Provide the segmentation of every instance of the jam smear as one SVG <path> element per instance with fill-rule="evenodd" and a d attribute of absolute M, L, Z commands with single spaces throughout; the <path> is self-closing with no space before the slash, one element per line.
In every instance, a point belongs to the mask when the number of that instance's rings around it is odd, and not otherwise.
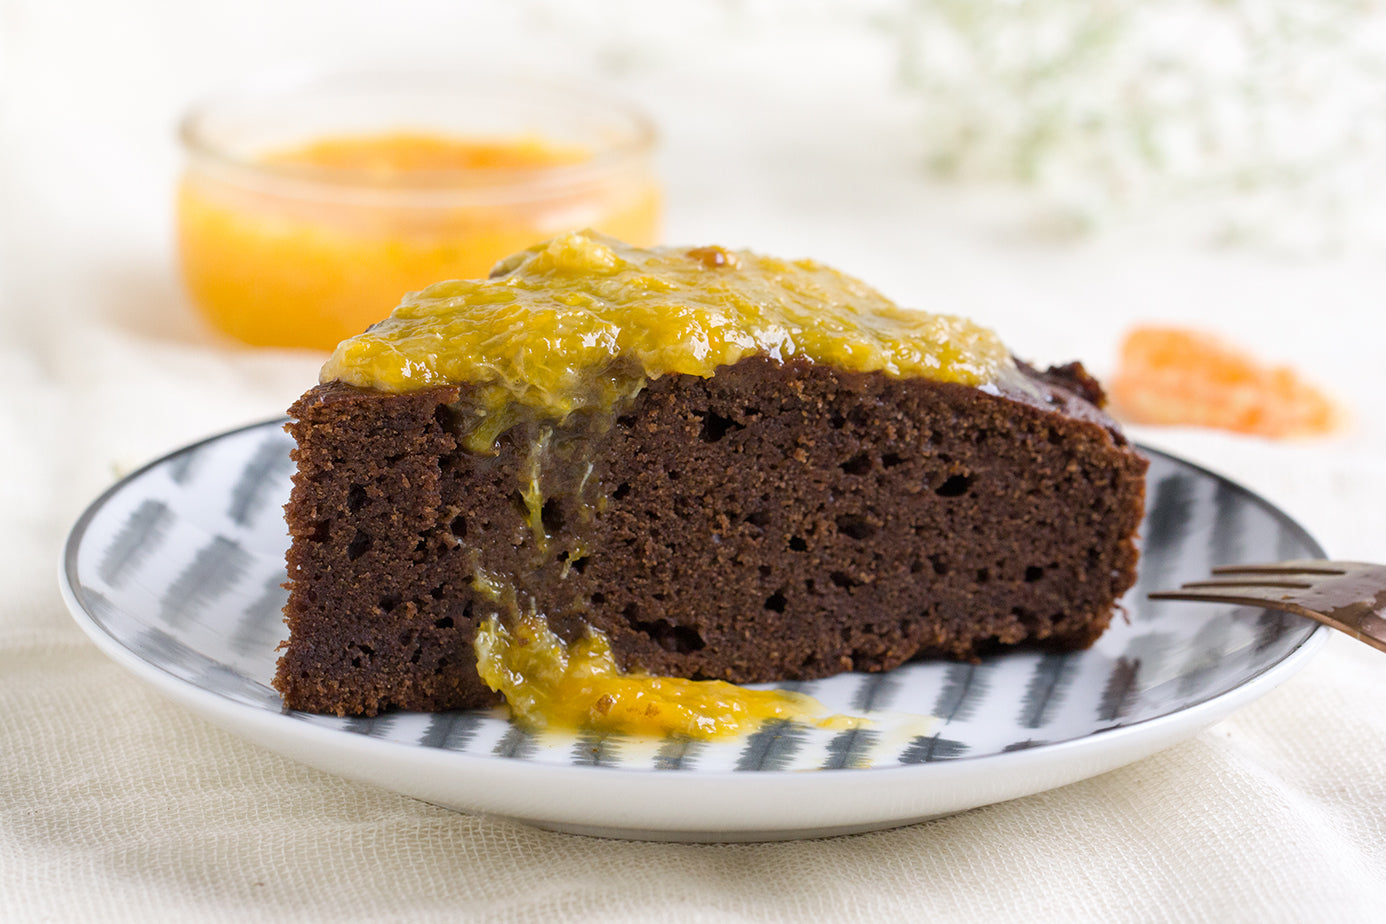
<path fill-rule="evenodd" d="M 543 616 L 527 614 L 516 617 L 506 627 L 495 616 L 480 626 L 476 639 L 479 675 L 488 686 L 504 696 L 515 722 L 532 729 L 584 729 L 654 737 L 679 736 L 700 739 L 726 738 L 750 732 L 769 720 L 800 720 L 830 728 L 851 728 L 863 721 L 841 716 L 825 716 L 826 709 L 810 696 L 783 690 L 753 690 L 720 681 L 651 676 L 618 668 L 605 635 L 593 629 L 570 645 L 553 633 Z"/>
<path fill-rule="evenodd" d="M 1118 368 L 1109 388 L 1117 414 L 1131 423 L 1202 426 L 1274 438 L 1287 438 L 1326 435 L 1341 427 L 1342 413 L 1331 399 L 1289 367 L 1267 365 L 1242 350 L 1206 332 L 1185 328 L 1145 326 L 1131 330 L 1122 343 Z"/>

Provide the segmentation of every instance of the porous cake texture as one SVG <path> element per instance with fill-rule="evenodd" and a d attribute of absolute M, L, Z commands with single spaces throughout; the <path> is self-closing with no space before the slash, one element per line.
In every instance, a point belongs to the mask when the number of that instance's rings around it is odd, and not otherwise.
<path fill-rule="evenodd" d="M 287 517 L 292 538 L 286 618 L 291 633 L 274 680 L 289 708 L 343 715 L 374 715 L 385 709 L 438 710 L 484 706 L 495 700 L 477 676 L 473 640 L 478 624 L 495 613 L 542 612 L 559 635 L 570 640 L 592 627 L 606 633 L 622 668 L 660 674 L 748 682 L 819 678 L 848 670 L 879 671 L 925 656 L 971 659 L 1020 643 L 1067 651 L 1090 645 L 1107 627 L 1119 597 L 1134 583 L 1146 463 L 1102 411 L 1102 389 L 1076 364 L 1041 372 L 1028 368 L 985 387 L 841 370 L 822 364 L 756 355 L 717 369 L 711 377 L 671 374 L 653 380 L 614 414 L 579 412 L 557 425 L 521 424 L 503 433 L 493 455 L 466 451 L 456 408 L 468 406 L 466 384 L 389 394 L 331 382 L 313 388 L 290 409 L 298 467 Z"/>

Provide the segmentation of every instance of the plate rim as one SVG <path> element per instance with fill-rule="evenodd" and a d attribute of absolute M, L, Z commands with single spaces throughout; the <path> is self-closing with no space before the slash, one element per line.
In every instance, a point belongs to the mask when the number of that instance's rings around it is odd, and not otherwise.
<path fill-rule="evenodd" d="M 1298 672 L 1326 641 L 1332 630 L 1316 624 L 1294 648 L 1225 691 L 1204 696 L 1169 712 L 1021 750 L 898 766 L 749 772 L 729 770 L 660 771 L 622 766 L 582 766 L 511 760 L 395 741 L 323 726 L 227 698 L 138 655 L 100 622 L 81 598 L 81 583 L 77 578 L 77 555 L 91 522 L 113 497 L 152 469 L 213 442 L 254 430 L 281 426 L 289 419 L 283 415 L 218 432 L 163 454 L 120 477 L 87 505 L 69 530 L 59 564 L 59 589 L 73 619 L 99 650 L 164 695 L 196 715 L 255 744 L 336 775 L 364 780 L 429 801 L 427 796 L 380 781 L 378 773 L 362 775 L 301 753 L 316 744 L 326 753 L 340 753 L 367 760 L 374 768 L 403 761 L 431 771 L 470 776 L 504 775 L 507 783 L 541 785 L 558 779 L 578 788 L 640 780 L 642 789 L 657 790 L 652 801 L 668 800 L 692 780 L 716 790 L 735 788 L 738 800 L 792 792 L 795 799 L 810 798 L 841 787 L 843 779 L 867 780 L 871 786 L 891 788 L 969 777 L 1017 776 L 1084 758 L 1124 752 L 1118 760 L 1097 760 L 1102 769 L 1067 776 L 1066 780 L 962 807 L 991 804 L 1087 778 L 1144 757 L 1189 736 L 1266 693 Z M 670 824 L 609 827 L 587 817 L 556 818 L 552 811 L 526 812 L 521 804 L 498 808 L 449 806 L 463 810 L 506 815 L 545 827 L 605 835 L 646 837 L 675 834 L 677 840 L 698 840 L 698 834 L 718 834 L 717 840 L 767 838 L 726 835 L 815 836 L 893 826 L 937 816 L 933 814 L 858 824 L 798 825 L 728 829 L 724 818 L 707 827 Z M 1304 526 L 1275 504 L 1229 477 L 1167 451 L 1133 441 L 1136 450 L 1194 471 L 1256 505 L 1293 533 L 1318 557 L 1326 555 L 1322 546 Z M 283 746 L 267 745 L 259 729 Z"/>

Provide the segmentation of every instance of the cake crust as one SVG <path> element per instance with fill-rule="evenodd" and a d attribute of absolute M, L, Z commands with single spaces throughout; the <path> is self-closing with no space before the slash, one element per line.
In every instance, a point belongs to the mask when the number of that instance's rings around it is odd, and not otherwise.
<path fill-rule="evenodd" d="M 1098 407 L 1102 389 L 1076 363 L 1041 373 L 1021 366 L 1021 381 L 987 389 L 752 356 L 707 377 L 672 374 L 652 381 L 612 419 L 579 413 L 549 434 L 543 471 L 535 467 L 535 429 L 520 425 L 503 434 L 495 456 L 463 449 L 465 385 L 390 395 L 331 382 L 310 390 L 290 411 L 298 468 L 289 505 L 289 640 L 274 680 L 290 709 L 371 716 L 385 709 L 441 710 L 489 705 L 495 697 L 477 678 L 472 641 L 479 621 L 518 608 L 543 612 L 559 635 L 570 640 L 591 626 L 607 633 L 621 667 L 658 674 L 747 682 L 818 678 L 848 670 L 888 670 L 916 657 L 977 658 L 1002 646 L 1030 643 L 1062 650 L 1086 647 L 1107 627 L 1116 601 L 1134 582 L 1146 463 Z M 505 594 L 477 575 L 501 576 Z"/>

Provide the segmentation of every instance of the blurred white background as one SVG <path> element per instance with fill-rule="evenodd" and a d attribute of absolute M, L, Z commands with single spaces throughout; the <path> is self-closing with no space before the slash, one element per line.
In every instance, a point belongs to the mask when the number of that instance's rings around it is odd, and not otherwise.
<path fill-rule="evenodd" d="M 1165 20 L 1150 20 L 1136 0 L 1103 5 L 1106 31 L 1063 56 L 1083 4 L 932 0 L 731 0 L 650 4 L 631 0 L 478 2 L 327 0 L 103 3 L 0 0 L 0 308 L 16 355 L 1 372 L 16 394 L 40 356 L 48 375 L 64 375 L 60 347 L 40 342 L 33 313 L 71 313 L 74 327 L 143 339 L 137 355 L 170 363 L 169 380 L 200 365 L 186 347 L 220 357 L 238 349 L 215 340 L 188 311 L 171 264 L 171 196 L 179 159 L 173 131 L 180 111 L 197 97 L 272 70 L 439 63 L 558 76 L 613 90 L 644 105 L 662 129 L 660 169 L 668 191 L 666 240 L 748 247 L 784 256 L 813 256 L 856 274 L 905 304 L 969 315 L 996 328 L 1019 355 L 1046 363 L 1080 357 L 1100 375 L 1110 372 L 1120 334 L 1138 320 L 1195 324 L 1227 334 L 1268 359 L 1290 362 L 1346 399 L 1359 424 L 1347 436 L 1308 445 L 1283 445 L 1214 433 L 1161 430 L 1137 434 L 1247 479 L 1313 522 L 1326 493 L 1382 500 L 1353 509 L 1386 510 L 1386 427 L 1376 342 L 1382 332 L 1383 251 L 1369 230 L 1379 217 L 1341 190 L 1296 213 L 1305 179 L 1255 174 L 1245 112 L 1277 120 L 1310 111 L 1302 136 L 1349 143 L 1364 157 L 1378 140 L 1360 105 L 1385 86 L 1334 44 L 1379 24 L 1378 3 L 1309 5 L 1293 0 L 1161 4 Z M 277 413 L 312 376 L 318 357 L 240 350 L 232 374 L 254 379 L 241 404 L 247 421 Z M 119 465 L 242 420 L 165 423 L 153 412 L 145 429 L 112 432 Z M 1332 550 L 1349 544 L 1386 557 L 1386 522 L 1373 511 L 1349 524 L 1335 515 L 1319 529 Z M 1023 138 L 1040 175 L 1027 185 L 992 182 Z M 1263 45 L 1277 67 L 1246 65 L 1247 36 L 1291 28 L 1301 39 Z M 1179 48 L 1213 21 L 1243 24 L 1242 43 Z M 83 369 L 100 401 L 119 391 L 120 369 Z M 971 178 L 949 183 L 929 167 L 950 151 L 973 158 L 955 167 Z M 1246 80 L 1286 74 L 1291 64 L 1308 74 L 1247 97 Z M 1192 115 L 1200 98 L 1230 111 L 1229 130 Z M 1170 156 L 1133 163 L 1133 137 Z M 1269 90 L 1293 85 L 1309 100 L 1265 101 Z M 1179 159 L 1201 129 L 1210 155 Z M 1027 25 L 1037 44 L 1023 47 L 1005 23 Z M 1218 181 L 1201 184 L 1195 168 L 1205 161 Z M 1150 22 L 1174 23 L 1169 35 L 1151 32 Z M 1014 8 L 1015 21 L 981 15 Z M 1130 97 L 1129 107 L 1111 106 L 1117 90 Z M 1264 156 L 1279 165 L 1283 152 L 1268 145 Z M 977 138 L 961 139 L 970 112 Z M 1067 61 L 1058 78 L 1041 65 Z M 1341 58 L 1341 79 L 1323 68 Z M 1077 131 L 1085 116 L 1102 130 Z M 1045 141 L 1045 125 L 1065 139 Z"/>

